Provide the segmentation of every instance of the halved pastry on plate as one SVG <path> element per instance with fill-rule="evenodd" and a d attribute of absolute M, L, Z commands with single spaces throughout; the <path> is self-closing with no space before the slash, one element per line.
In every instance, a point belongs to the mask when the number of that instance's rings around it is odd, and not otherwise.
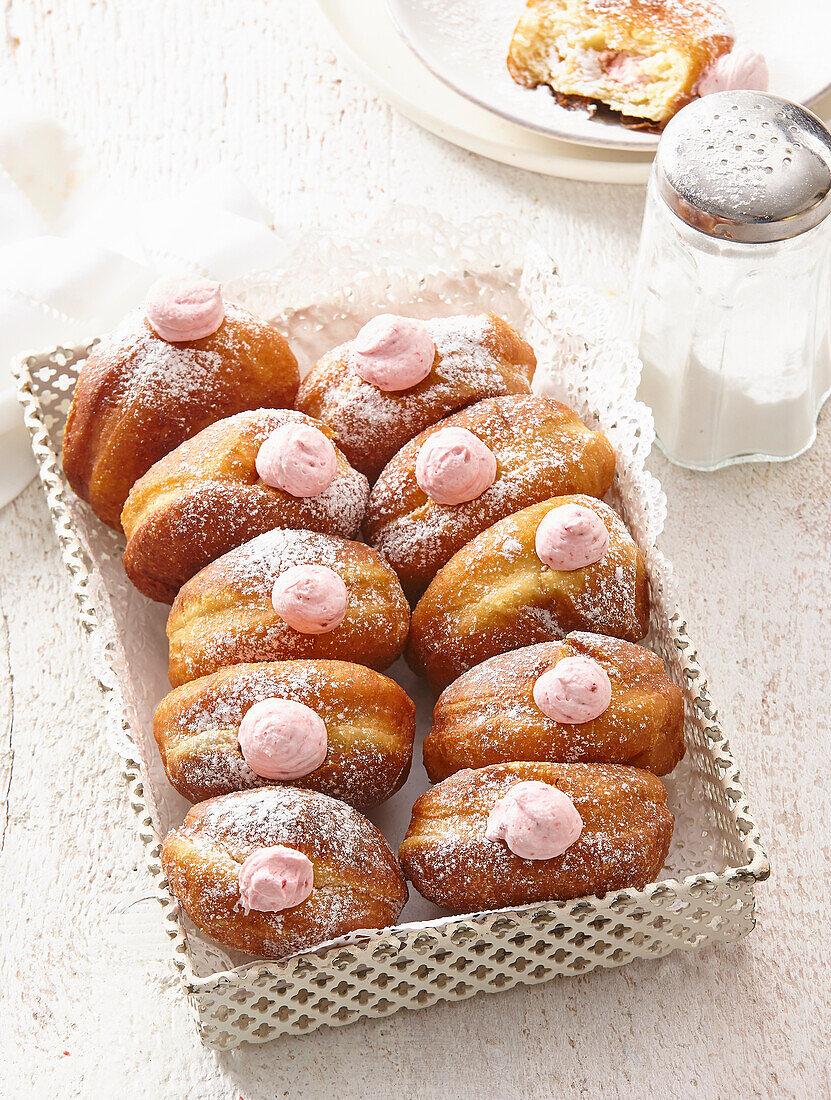
<path fill-rule="evenodd" d="M 733 26 L 721 5 L 705 0 L 528 0 L 512 37 L 507 64 L 514 81 L 529 88 L 547 84 L 563 106 L 585 106 L 594 112 L 599 104 L 619 113 L 623 124 L 635 128 L 659 130 L 678 110 L 698 95 L 730 88 L 767 89 L 767 67 L 762 55 L 744 48 L 735 49 Z"/>

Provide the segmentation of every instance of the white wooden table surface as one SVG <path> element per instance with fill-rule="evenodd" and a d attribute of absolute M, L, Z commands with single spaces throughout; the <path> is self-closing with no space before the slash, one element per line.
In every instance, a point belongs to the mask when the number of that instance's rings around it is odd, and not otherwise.
<path fill-rule="evenodd" d="M 12 1097 L 161 1097 L 233 1100 L 281 1096 L 358 1097 L 818 1097 L 829 1095 L 829 782 L 828 634 L 831 627 L 831 416 L 825 413 L 814 450 L 790 464 L 744 467 L 709 476 L 684 472 L 653 456 L 671 501 L 663 546 L 676 564 L 689 618 L 772 858 L 774 875 L 759 891 L 759 927 L 743 942 L 432 1009 L 217 1055 L 202 1047 L 172 971 L 156 905 L 140 901 L 148 882 L 118 766 L 100 736 L 101 716 L 82 659 L 80 629 L 43 500 L 34 485 L 0 515 L 0 795 L 9 797 L 0 814 L 3 936 L 0 1024 L 0 1095 Z M 529 221 L 553 243 L 565 276 L 625 296 L 644 195 L 637 189 L 584 185 L 536 177 L 479 160 L 418 130 L 379 101 L 339 62 L 314 4 L 284 0 L 60 0 L 5 0 L 0 45 L 3 76 L 63 121 L 125 192 L 163 195 L 166 187 L 218 162 L 239 173 L 283 222 L 300 225 L 361 224 L 394 200 L 429 204 L 455 219 L 502 211 Z"/>

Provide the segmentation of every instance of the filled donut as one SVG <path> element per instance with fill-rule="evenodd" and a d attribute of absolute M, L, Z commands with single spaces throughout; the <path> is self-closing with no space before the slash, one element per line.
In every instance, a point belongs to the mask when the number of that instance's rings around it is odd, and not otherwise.
<path fill-rule="evenodd" d="M 107 525 L 119 530 L 121 513 L 131 488 L 158 460 L 211 423 L 246 409 L 286 407 L 293 403 L 299 382 L 297 362 L 282 334 L 223 297 L 219 284 L 203 278 L 164 279 L 151 289 L 143 309 L 136 310 L 96 346 L 82 366 L 67 419 L 63 442 L 63 467 L 70 486 Z"/>
<path fill-rule="evenodd" d="M 647 633 L 649 603 L 646 570 L 642 554 L 618 515 L 607 504 L 586 495 L 570 495 L 535 504 L 496 523 L 459 550 L 435 577 L 413 612 L 407 658 L 415 671 L 426 676 L 434 688 L 442 689 L 471 667 L 499 653 L 544 641 L 559 640 L 572 630 L 585 630 L 639 642 Z"/>
<path fill-rule="evenodd" d="M 364 524 L 366 540 L 380 551 L 396 571 L 408 596 L 418 598 L 439 570 L 465 544 L 499 520 L 530 505 L 560 495 L 580 493 L 601 498 L 611 486 L 615 467 L 614 451 L 604 434 L 589 430 L 569 407 L 551 398 L 533 395 L 513 395 L 486 399 L 464 409 L 423 431 L 400 450 L 382 471 L 371 492 Z"/>
<path fill-rule="evenodd" d="M 398 853 L 406 875 L 423 897 L 452 912 L 471 912 L 552 900 L 564 900 L 629 888 L 640 889 L 656 879 L 666 859 L 674 826 L 662 783 L 651 773 L 620 765 L 514 762 L 458 772 L 423 794 L 413 806 L 411 823 Z"/>
<path fill-rule="evenodd" d="M 536 362 L 533 351 L 508 323 L 492 314 L 438 318 L 424 321 L 383 314 L 370 320 L 351 341 L 328 352 L 301 382 L 295 407 L 329 424 L 349 462 L 373 481 L 399 449 L 425 428 L 461 408 L 487 397 L 516 393 L 528 393 Z"/>
<path fill-rule="evenodd" d="M 154 717 L 154 734 L 168 778 L 178 792 L 193 803 L 241 789 L 286 783 L 336 797 L 364 811 L 383 802 L 402 786 L 410 770 L 415 727 L 415 706 L 395 681 L 362 665 L 344 661 L 298 660 L 235 665 L 175 688 L 160 702 Z"/>
<path fill-rule="evenodd" d="M 304 658 L 354 661 L 380 670 L 389 666 L 403 651 L 408 632 L 409 607 L 393 570 L 377 552 L 364 544 L 317 532 L 276 529 L 259 536 L 209 564 L 184 585 L 173 603 L 167 625 L 170 683 L 175 686 L 234 664 Z"/>
<path fill-rule="evenodd" d="M 462 769 L 513 761 L 589 762 L 629 764 L 661 775 L 670 772 L 684 756 L 684 712 L 682 691 L 668 678 L 662 659 L 644 647 L 606 636 L 572 631 L 562 642 L 547 642 L 496 655 L 469 670 L 442 692 L 434 711 L 432 728 L 423 745 L 424 764 L 432 783 Z"/>
<path fill-rule="evenodd" d="M 345 803 L 316 792 L 289 787 L 270 787 L 234 793 L 202 802 L 190 810 L 181 826 L 167 834 L 160 857 L 170 888 L 194 924 L 224 946 L 265 958 L 281 958 L 358 929 L 387 927 L 397 920 L 408 893 L 397 859 L 381 834 L 367 819 Z"/>
<path fill-rule="evenodd" d="M 366 478 L 353 469 L 332 441 L 330 428 L 294 410 L 261 409 L 243 412 L 210 425 L 160 460 L 132 487 L 121 517 L 127 540 L 123 566 L 133 584 L 148 597 L 170 603 L 183 584 L 211 561 L 272 528 L 306 529 L 348 537 L 354 536 L 361 525 L 369 490 Z"/>

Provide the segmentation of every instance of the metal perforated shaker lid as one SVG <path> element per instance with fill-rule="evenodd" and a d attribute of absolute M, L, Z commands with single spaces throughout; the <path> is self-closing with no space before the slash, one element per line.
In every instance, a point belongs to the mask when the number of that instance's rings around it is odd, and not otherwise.
<path fill-rule="evenodd" d="M 755 243 L 778 241 L 796 236 L 817 225 L 831 210 L 831 132 L 810 110 L 779 97 L 754 91 L 733 91 L 712 94 L 689 103 L 670 121 L 662 135 L 655 161 L 655 179 L 662 198 L 684 222 L 711 236 L 740 242 Z"/>

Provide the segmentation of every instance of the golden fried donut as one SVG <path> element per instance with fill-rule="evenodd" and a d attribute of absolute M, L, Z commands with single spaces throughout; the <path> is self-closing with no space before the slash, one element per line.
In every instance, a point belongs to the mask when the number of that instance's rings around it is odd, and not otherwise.
<path fill-rule="evenodd" d="M 349 660 L 384 670 L 400 655 L 406 642 L 410 610 L 394 572 L 377 552 L 363 544 L 316 532 L 275 529 L 258 537 L 209 564 L 181 588 L 166 623 L 170 654 L 169 673 L 173 687 L 233 664 L 302 658 Z M 343 592 L 342 619 L 317 634 L 292 625 L 275 610 L 272 595 L 277 579 L 299 566 L 323 567 L 324 573 L 335 580 Z"/>
<path fill-rule="evenodd" d="M 282 334 L 241 308 L 225 302 L 224 317 L 216 331 L 202 338 L 178 343 L 160 338 L 141 309 L 128 316 L 112 334 L 102 340 L 82 366 L 65 427 L 62 464 L 69 484 L 105 523 L 119 530 L 122 509 L 132 486 L 152 465 L 183 442 L 213 422 L 246 409 L 285 407 L 292 405 L 300 378 L 296 361 Z"/>
<path fill-rule="evenodd" d="M 355 930 L 387 927 L 395 922 L 407 898 L 407 887 L 395 857 L 381 833 L 363 816 L 344 803 L 317 792 L 288 787 L 271 787 L 237 792 L 202 802 L 190 810 L 180 828 L 170 831 L 163 844 L 161 861 L 171 889 L 190 918 L 202 931 L 225 946 L 266 958 L 281 958 Z M 274 912 L 250 907 L 268 896 L 268 865 L 259 868 L 258 890 L 252 890 L 245 874 L 247 864 L 277 847 L 310 867 L 311 893 L 298 903 Z"/>
<path fill-rule="evenodd" d="M 411 823 L 398 854 L 406 875 L 423 896 L 451 912 L 470 912 L 551 900 L 564 900 L 629 888 L 640 889 L 656 879 L 667 857 L 674 821 L 666 806 L 666 790 L 652 773 L 621 765 L 514 762 L 458 772 L 423 794 L 413 806 Z M 493 806 L 515 785 L 529 780 L 554 786 L 571 800 L 582 821 L 582 833 L 562 854 L 548 859 L 519 857 L 501 839 L 491 840 L 485 836 Z"/>
<path fill-rule="evenodd" d="M 561 642 L 547 642 L 496 655 L 466 672 L 442 693 L 434 709 L 432 730 L 424 741 L 424 764 L 431 782 L 437 782 L 460 770 L 519 760 L 629 764 L 660 775 L 670 772 L 684 756 L 684 712 L 682 691 L 668 678 L 661 658 L 643 646 L 588 632 L 572 632 Z M 611 685 L 611 701 L 598 717 L 576 722 L 552 719 L 534 700 L 535 683 L 563 659 L 578 655 L 598 663 L 606 672 Z"/>
<path fill-rule="evenodd" d="M 533 505 L 499 521 L 458 551 L 439 572 L 413 611 L 407 659 L 415 672 L 425 675 L 435 689 L 442 689 L 471 667 L 496 654 L 538 642 L 561 639 L 571 630 L 589 630 L 639 642 L 648 629 L 648 589 L 644 558 L 619 516 L 607 504 L 586 495 L 569 495 Z M 549 512 L 567 504 L 595 513 L 605 530 L 609 548 L 598 562 L 570 570 L 552 568 L 542 562 L 535 547 L 539 527 Z"/>
<path fill-rule="evenodd" d="M 364 666 L 342 661 L 299 660 L 236 665 L 190 682 L 170 692 L 159 705 L 154 716 L 154 734 L 168 779 L 181 795 L 193 802 L 243 789 L 276 784 L 277 780 L 256 773 L 257 758 L 245 753 L 240 742 L 240 723 L 253 706 L 269 699 L 294 700 L 312 709 L 325 723 L 326 757 L 317 768 L 287 780 L 294 786 L 320 791 L 365 811 L 385 801 L 403 785 L 410 770 L 415 727 L 415 708 L 408 695 L 393 680 Z"/>
<path fill-rule="evenodd" d="M 420 596 L 438 570 L 465 544 L 500 519 L 534 503 L 564 494 L 583 493 L 601 498 L 611 486 L 615 467 L 614 451 L 603 433 L 590 431 L 569 407 L 545 396 L 513 395 L 482 400 L 432 426 L 405 445 L 384 469 L 372 490 L 364 523 L 366 540 L 378 549 L 395 569 L 408 596 Z M 418 483 L 416 464 L 426 441 L 449 428 L 464 429 L 482 441 L 496 458 L 495 481 L 474 499 L 450 504 L 437 503 Z"/>
<path fill-rule="evenodd" d="M 722 6 L 709 0 L 686 0 L 682 3 L 656 0 L 528 0 L 512 37 L 507 64 L 514 81 L 528 88 L 548 85 L 559 102 L 566 106 L 587 106 L 592 112 L 599 103 L 620 113 L 623 124 L 638 129 L 659 129 L 692 98 L 703 93 L 704 82 L 714 67 L 734 47 L 733 28 Z M 747 83 L 740 78 L 732 87 L 759 88 L 758 80 Z"/>
<path fill-rule="evenodd" d="M 274 431 L 291 423 L 317 429 L 329 438 L 332 432 L 325 425 L 293 410 L 262 409 L 243 412 L 210 425 L 159 461 L 132 488 L 120 519 L 127 538 L 123 564 L 131 582 L 149 598 L 171 603 L 183 584 L 217 557 L 273 528 L 308 529 L 351 538 L 360 526 L 369 490 L 365 476 L 352 469 L 341 452 L 329 442 L 333 468 L 331 483 L 315 496 L 296 496 L 266 482 L 256 468 L 261 447 Z"/>
<path fill-rule="evenodd" d="M 435 347 L 432 367 L 425 378 L 405 390 L 385 391 L 358 375 L 355 369 L 355 341 L 337 347 L 324 356 L 301 382 L 296 401 L 296 408 L 329 424 L 335 431 L 338 443 L 352 465 L 374 480 L 399 449 L 422 430 L 458 409 L 486 397 L 515 393 L 528 393 L 536 362 L 533 351 L 503 319 L 491 314 L 432 319 L 422 323 Z"/>

